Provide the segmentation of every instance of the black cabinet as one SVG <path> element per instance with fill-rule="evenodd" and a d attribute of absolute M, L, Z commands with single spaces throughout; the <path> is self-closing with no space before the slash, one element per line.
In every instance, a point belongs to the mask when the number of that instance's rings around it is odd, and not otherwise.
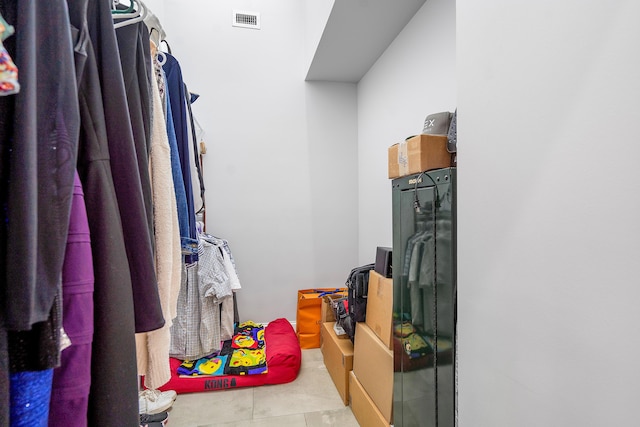
<path fill-rule="evenodd" d="M 455 423 L 456 385 L 455 355 L 456 325 L 456 168 L 445 168 L 392 180 L 393 224 L 394 346 L 394 426 L 454 427 Z"/>

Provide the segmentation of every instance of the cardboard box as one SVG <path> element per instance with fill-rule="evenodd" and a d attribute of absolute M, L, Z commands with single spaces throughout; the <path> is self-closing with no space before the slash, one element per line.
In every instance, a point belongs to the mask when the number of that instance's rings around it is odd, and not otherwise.
<path fill-rule="evenodd" d="M 392 421 L 392 414 L 394 374 L 393 369 L 393 352 L 376 335 L 365 322 L 357 322 L 356 327 L 354 350 L 353 370 L 358 380 L 388 423 Z"/>
<path fill-rule="evenodd" d="M 452 155 L 447 150 L 447 136 L 422 134 L 410 138 L 400 143 L 392 145 L 388 150 L 388 177 L 391 179 L 418 173 L 429 170 L 450 167 L 452 164 Z"/>
<path fill-rule="evenodd" d="M 333 322 L 333 329 L 338 339 L 350 339 L 348 335 L 345 331 L 341 325 L 336 322 Z"/>
<path fill-rule="evenodd" d="M 371 398 L 367 393 L 357 378 L 353 371 L 351 371 L 349 377 L 349 385 L 350 405 L 353 413 L 360 426 L 375 427 L 388 427 L 391 423 L 386 421 L 384 416 L 380 412 Z"/>
<path fill-rule="evenodd" d="M 334 331 L 333 326 L 335 322 L 328 322 L 322 324 L 321 332 L 322 340 L 321 350 L 323 355 L 325 365 L 345 405 L 349 405 L 349 373 L 353 367 L 354 347 L 350 340 L 341 339 L 337 337 Z"/>
<path fill-rule="evenodd" d="M 393 279 L 384 277 L 374 270 L 371 270 L 369 276 L 366 315 L 365 322 L 382 342 L 390 349 L 393 349 L 392 331 L 393 317 L 392 311 L 393 309 Z"/>

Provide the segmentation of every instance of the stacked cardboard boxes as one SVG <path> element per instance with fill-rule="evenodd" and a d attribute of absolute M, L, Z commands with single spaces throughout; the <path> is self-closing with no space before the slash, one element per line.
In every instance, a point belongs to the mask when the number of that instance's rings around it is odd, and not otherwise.
<path fill-rule="evenodd" d="M 392 278 L 387 278 L 372 270 L 369 277 L 367 301 L 366 318 L 365 322 L 375 334 L 389 349 L 393 349 L 392 344 L 392 338 L 393 334 L 392 325 L 392 315 L 393 283 Z"/>
<path fill-rule="evenodd" d="M 374 401 L 369 396 L 357 379 L 353 371 L 351 371 L 349 377 L 350 385 L 349 383 L 350 402 L 351 408 L 360 426 L 373 427 L 388 427 L 390 423 L 386 419 L 384 415 L 379 411 Z"/>
<path fill-rule="evenodd" d="M 326 322 L 321 325 L 321 351 L 323 355 L 324 363 L 345 405 L 349 405 L 349 375 L 353 368 L 354 346 L 350 339 L 337 336 L 334 328 L 335 322 Z"/>
<path fill-rule="evenodd" d="M 391 278 L 385 278 L 374 270 L 370 271 L 365 322 L 357 322 L 354 344 L 344 335 L 338 336 L 334 328 L 335 322 L 324 321 L 321 327 L 321 349 L 326 367 L 345 405 L 349 405 L 361 426 L 389 426 L 392 421 L 393 379 L 392 322 L 392 307 L 393 283 Z M 328 300 L 323 303 L 323 320 L 331 319 L 327 306 Z"/>
<path fill-rule="evenodd" d="M 372 270 L 369 277 L 366 316 L 366 320 L 357 324 L 355 336 L 353 362 L 353 370 L 349 378 L 349 390 L 351 409 L 361 426 L 389 426 L 392 421 L 393 381 L 394 372 L 393 368 L 392 333 L 392 307 L 393 283 L 391 278 L 386 278 Z"/>

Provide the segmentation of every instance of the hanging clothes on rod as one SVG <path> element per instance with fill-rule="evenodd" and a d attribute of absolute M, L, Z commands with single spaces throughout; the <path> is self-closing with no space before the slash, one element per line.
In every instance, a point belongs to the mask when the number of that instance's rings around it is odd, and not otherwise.
<path fill-rule="evenodd" d="M 201 249 L 205 264 L 212 254 L 226 274 L 231 270 L 221 242 L 201 240 L 197 231 L 193 185 L 197 179 L 204 208 L 204 187 L 192 108 L 193 97 L 182 80 L 181 67 L 170 53 L 151 54 L 152 45 L 159 46 L 166 36 L 158 21 L 153 24 L 154 43 L 146 23 L 157 19 L 142 1 L 133 0 L 112 10 L 111 2 L 99 0 L 53 0 L 46 2 L 0 1 L 0 14 L 15 26 L 16 34 L 5 41 L 7 49 L 21 69 L 21 91 L 0 99 L 0 112 L 6 120 L 0 122 L 0 195 L 6 227 L 0 227 L 0 254 L 8 270 L 0 279 L 6 296 L 0 314 L 0 425 L 23 422 L 34 415 L 26 424 L 72 427 L 95 425 L 138 426 L 142 407 L 137 374 L 145 375 L 145 384 L 153 393 L 170 378 L 169 358 L 174 320 L 177 316 L 181 282 L 190 278 L 195 285 L 208 282 L 205 266 L 197 264 Z M 216 294 L 217 314 L 204 325 L 216 346 L 232 331 L 233 288 L 228 295 Z M 12 398 L 38 401 L 29 414 L 12 412 Z M 38 346 L 37 353 L 25 352 L 18 342 Z M 25 381 L 43 387 L 27 389 Z M 34 376 L 22 375 L 27 371 L 37 372 Z"/>
<path fill-rule="evenodd" d="M 63 313 L 63 326 L 69 340 L 67 348 L 62 347 L 60 365 L 54 369 L 48 420 L 48 427 L 83 427 L 87 425 L 87 417 L 91 379 L 91 361 L 94 326 L 94 285 L 93 254 L 91 243 L 90 230 L 83 189 L 79 174 L 75 173 L 74 190 L 65 258 L 62 275 Z"/>
<path fill-rule="evenodd" d="M 102 1 L 90 0 L 86 1 L 69 1 L 69 6 L 81 19 L 84 10 L 88 36 L 87 47 L 92 55 L 87 55 L 86 68 L 82 73 L 83 82 L 79 92 L 83 99 L 86 148 L 79 166 L 85 187 L 93 246 L 96 278 L 94 296 L 95 305 L 94 350 L 92 354 L 91 389 L 87 420 L 92 425 L 134 425 L 139 422 L 138 391 L 134 332 L 158 329 L 164 324 L 157 288 L 147 214 L 142 189 L 140 174 L 149 172 L 139 170 L 129 114 L 115 31 L 109 5 Z"/>
<path fill-rule="evenodd" d="M 190 169 L 189 140 L 187 117 L 186 92 L 180 65 L 175 57 L 168 53 L 163 53 L 165 60 L 163 66 L 166 78 L 166 88 L 171 107 L 173 125 L 175 132 L 178 152 L 186 196 L 187 218 L 186 224 L 181 218 L 181 237 L 183 253 L 185 253 L 185 262 L 189 264 L 197 262 L 198 249 L 196 223 L 192 182 Z M 183 230 L 185 225 L 187 226 L 187 231 Z"/>
<path fill-rule="evenodd" d="M 194 208 L 196 216 L 199 213 L 204 211 L 205 207 L 205 188 L 201 168 L 195 123 L 192 107 L 193 102 L 198 99 L 199 95 L 191 93 L 185 82 L 184 86 L 186 103 L 189 121 L 188 123 L 191 134 L 191 141 L 190 152 L 193 157 L 195 165 L 196 179 L 199 184 L 199 194 L 201 202 L 200 208 L 196 210 L 195 201 L 195 195 L 194 198 Z"/>
<path fill-rule="evenodd" d="M 124 20 L 118 15 L 114 15 L 114 19 L 125 86 L 138 163 L 141 174 L 142 185 L 154 252 L 157 281 L 156 289 L 165 322 L 161 328 L 150 331 L 137 331 L 136 340 L 137 369 L 139 375 L 144 376 L 144 384 L 147 389 L 139 392 L 140 411 L 160 409 L 152 406 L 162 400 L 171 403 L 171 399 L 163 399 L 157 389 L 170 379 L 169 357 L 170 329 L 176 311 L 177 297 L 180 285 L 180 250 L 176 203 L 171 176 L 170 148 L 167 135 L 163 108 L 161 104 L 159 88 L 155 77 L 157 64 L 151 57 L 151 47 L 149 31 L 143 20 L 149 13 L 143 2 L 135 1 L 136 7 L 140 6 L 139 17 L 131 16 Z M 170 396 L 175 400 L 175 392 Z M 143 170 L 150 173 L 142 175 Z"/>
<path fill-rule="evenodd" d="M 15 29 L 15 34 L 3 41 L 4 46 L 20 72 L 20 92 L 0 97 L 0 201 L 2 208 L 2 226 L 0 230 L 0 261 L 4 267 L 0 276 L 1 301 L 0 312 L 0 425 L 10 425 L 10 418 L 22 417 L 28 425 L 46 425 L 53 368 L 59 364 L 61 277 L 69 225 L 80 121 L 75 86 L 74 59 L 65 1 L 58 0 L 43 2 L 23 2 L 4 0 L 0 2 L 0 13 Z M 48 80 L 49 75 L 56 75 L 58 80 Z"/>
<path fill-rule="evenodd" d="M 149 171 L 149 164 L 151 117 L 151 79 L 152 73 L 148 31 L 144 23 L 139 20 L 131 19 L 126 19 L 123 26 L 115 28 L 119 55 L 126 92 L 126 100 L 137 161 L 147 222 L 148 231 L 151 241 L 151 247 L 154 247 L 154 243 L 152 194 Z M 122 15 L 114 15 L 115 26 L 122 21 L 118 18 Z"/>
<path fill-rule="evenodd" d="M 152 44 L 152 56 L 156 55 L 160 47 L 161 43 L 166 37 L 166 33 L 161 25 L 160 21 L 157 17 L 151 10 L 147 10 L 147 14 L 144 18 L 144 22 L 148 28 L 150 36 L 150 40 Z"/>
<path fill-rule="evenodd" d="M 196 263 L 183 266 L 183 280 L 178 299 L 178 313 L 171 330 L 171 357 L 183 360 L 196 360 L 220 350 L 223 342 L 232 338 L 235 324 L 233 295 L 241 286 L 232 260 L 232 256 L 227 242 L 204 233 L 199 233 L 199 257 Z"/>
<path fill-rule="evenodd" d="M 136 334 L 138 365 L 138 373 L 144 376 L 144 385 L 150 389 L 156 390 L 171 379 L 169 362 L 170 344 L 171 338 L 170 329 L 177 314 L 177 303 L 181 280 L 181 267 L 182 261 L 177 206 L 172 176 L 171 151 L 167 133 L 163 107 L 159 87 L 154 78 L 152 85 L 152 119 L 151 148 L 149 161 L 153 194 L 153 211 L 156 246 L 155 258 L 159 294 L 166 324 L 161 329 L 144 334 Z M 154 68 L 159 69 L 160 65 L 154 57 Z"/>

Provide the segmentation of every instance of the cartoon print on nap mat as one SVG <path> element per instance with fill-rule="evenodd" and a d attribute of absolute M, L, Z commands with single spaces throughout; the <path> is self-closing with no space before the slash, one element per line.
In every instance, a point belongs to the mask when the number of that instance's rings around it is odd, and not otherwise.
<path fill-rule="evenodd" d="M 236 328 L 234 336 L 232 338 L 232 348 L 236 349 L 240 348 L 251 349 L 256 349 L 264 347 L 264 326 L 255 323 L 251 321 L 247 321 L 239 324 Z"/>
<path fill-rule="evenodd" d="M 197 360 L 184 360 L 176 371 L 180 377 L 195 377 L 229 375 L 248 375 L 263 374 L 268 372 L 266 360 L 266 346 L 264 334 L 264 326 L 250 321 L 237 324 L 233 338 L 224 342 L 221 351 Z"/>
<path fill-rule="evenodd" d="M 266 355 L 265 348 L 259 349 L 235 349 L 229 360 L 227 372 L 231 375 L 249 375 L 262 374 L 267 372 Z"/>
<path fill-rule="evenodd" d="M 193 361 L 186 360 L 179 366 L 177 371 L 180 377 L 209 376 L 216 376 L 225 375 L 225 369 L 229 355 L 212 355 Z"/>

